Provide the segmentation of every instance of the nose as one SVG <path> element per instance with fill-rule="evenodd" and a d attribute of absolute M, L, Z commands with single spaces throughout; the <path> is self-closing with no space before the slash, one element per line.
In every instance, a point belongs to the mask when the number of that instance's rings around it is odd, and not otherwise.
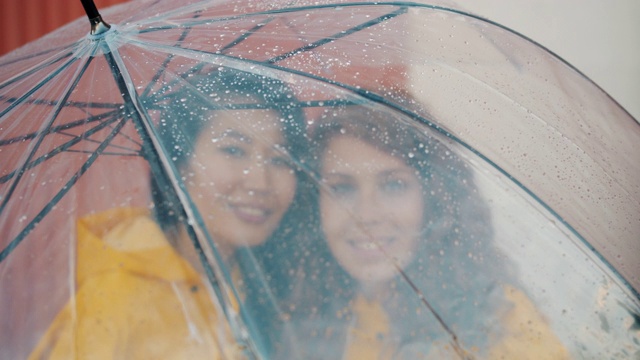
<path fill-rule="evenodd" d="M 246 190 L 252 193 L 267 193 L 271 188 L 271 178 L 268 167 L 261 161 L 257 160 L 243 170 L 243 184 Z"/>
<path fill-rule="evenodd" d="M 370 190 L 364 189 L 358 198 L 355 210 L 355 214 L 362 224 L 370 224 L 375 223 L 380 221 L 384 211 L 384 204 L 381 203 L 379 197 L 374 190 Z"/>

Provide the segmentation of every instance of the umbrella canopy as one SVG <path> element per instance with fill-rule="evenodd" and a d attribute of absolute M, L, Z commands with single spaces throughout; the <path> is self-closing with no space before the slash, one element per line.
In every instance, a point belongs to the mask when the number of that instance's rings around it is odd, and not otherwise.
<path fill-rule="evenodd" d="M 0 59 L 0 234 L 0 303 L 0 347 L 3 357 L 22 358 L 30 354 L 84 354 L 83 334 L 91 333 L 108 340 L 87 349 L 117 357 L 152 348 L 143 355 L 190 356 L 217 351 L 227 356 L 325 358 L 360 355 L 372 350 L 390 358 L 433 356 L 480 358 L 544 349 L 566 356 L 627 358 L 639 353 L 640 275 L 640 159 L 633 146 L 640 141 L 640 124 L 586 77 L 539 45 L 499 25 L 457 9 L 452 3 L 342 2 L 154 1 L 134 1 L 102 11 L 105 22 L 89 7 L 92 29 L 81 19 Z"/>

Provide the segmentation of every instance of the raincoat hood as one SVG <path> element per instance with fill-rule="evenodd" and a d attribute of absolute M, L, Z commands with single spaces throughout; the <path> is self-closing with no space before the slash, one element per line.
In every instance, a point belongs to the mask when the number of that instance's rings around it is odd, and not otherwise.
<path fill-rule="evenodd" d="M 131 358 L 201 359 L 242 358 L 241 352 L 229 335 L 229 328 L 219 319 L 219 310 L 212 301 L 210 290 L 189 263 L 175 252 L 156 223 L 150 219 L 144 209 L 122 208 L 88 216 L 78 221 L 77 293 L 58 315 L 31 355 L 31 359 L 93 358 L 98 359 Z"/>
<path fill-rule="evenodd" d="M 159 281 L 176 282 L 180 281 L 195 284 L 200 283 L 200 276 L 186 260 L 178 255 L 166 238 L 162 231 L 149 216 L 149 211 L 141 208 L 125 208 L 110 210 L 97 214 L 87 216 L 78 221 L 78 237 L 77 286 L 81 287 L 86 280 L 109 272 L 120 271 L 126 271 L 141 277 L 149 277 Z"/>

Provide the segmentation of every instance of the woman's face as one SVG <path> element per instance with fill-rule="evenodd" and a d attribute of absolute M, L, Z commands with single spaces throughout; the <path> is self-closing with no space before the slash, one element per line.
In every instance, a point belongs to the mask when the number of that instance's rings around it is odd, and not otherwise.
<path fill-rule="evenodd" d="M 296 178 L 285 149 L 285 141 L 278 113 L 270 110 L 234 110 L 211 112 L 211 119 L 199 136 L 194 147 L 194 154 L 188 165 L 187 186 L 204 220 L 206 226 L 224 255 L 230 255 L 238 246 L 253 246 L 261 244 L 269 237 L 278 225 L 293 199 L 296 187 Z"/>
<path fill-rule="evenodd" d="M 324 185 L 320 197 L 320 205 L 323 230 L 332 253 L 342 267 L 364 287 L 381 285 L 390 280 L 397 274 L 396 266 L 402 269 L 414 259 L 423 223 L 424 203 L 421 182 L 413 169 L 400 159 L 390 155 L 361 140 L 344 135 L 339 135 L 329 141 L 323 155 L 321 173 Z"/>

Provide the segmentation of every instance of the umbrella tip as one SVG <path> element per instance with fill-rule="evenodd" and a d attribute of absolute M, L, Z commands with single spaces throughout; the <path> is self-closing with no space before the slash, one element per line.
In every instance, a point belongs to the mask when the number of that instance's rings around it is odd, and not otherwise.
<path fill-rule="evenodd" d="M 93 0 L 80 0 L 88 17 L 91 25 L 90 35 L 98 35 L 103 33 L 110 29 L 111 26 L 102 19 L 95 5 Z"/>

